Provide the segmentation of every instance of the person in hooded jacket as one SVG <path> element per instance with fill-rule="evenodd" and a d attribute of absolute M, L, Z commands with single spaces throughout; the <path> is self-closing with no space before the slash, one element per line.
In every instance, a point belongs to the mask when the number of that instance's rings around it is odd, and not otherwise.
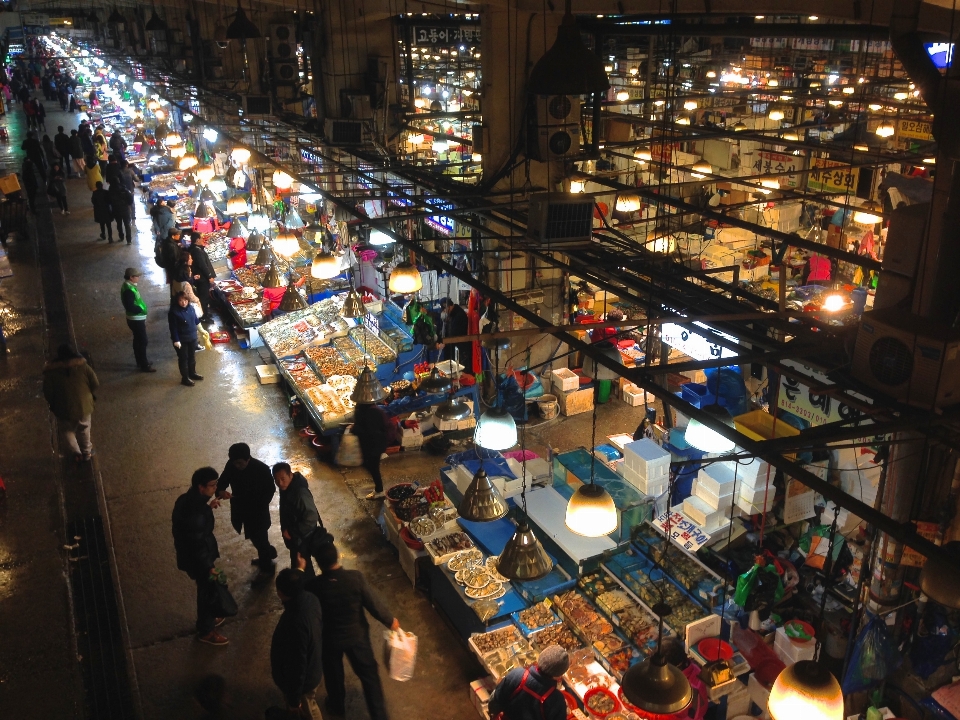
<path fill-rule="evenodd" d="M 97 183 L 102 183 L 103 179 L 100 167 L 93 155 L 88 155 L 85 159 L 85 172 L 87 184 L 91 192 L 92 192 L 96 189 Z"/>
<path fill-rule="evenodd" d="M 95 403 L 94 393 L 100 385 L 96 374 L 83 357 L 67 344 L 59 346 L 56 359 L 48 363 L 43 369 L 43 393 L 51 411 L 58 420 L 60 429 L 64 439 L 78 461 L 87 461 L 91 458 L 93 451 L 90 435 L 92 415 Z"/>
<path fill-rule="evenodd" d="M 298 554 L 308 559 L 303 572 L 312 577 L 315 573 L 312 563 L 309 559 L 311 555 L 309 548 L 316 532 L 326 533 L 318 512 L 315 501 L 304 476 L 298 472 L 294 473 L 288 463 L 281 462 L 274 465 L 272 469 L 273 476 L 279 491 L 279 510 L 281 530 L 285 545 L 290 550 L 291 567 L 298 567 Z"/>
<path fill-rule="evenodd" d="M 109 192 L 103 188 L 103 181 L 97 181 L 93 192 L 91 196 L 91 201 L 94 211 L 94 221 L 99 223 L 101 232 L 99 238 L 101 240 L 108 239 L 112 245 L 113 239 L 112 223 L 113 215 Z"/>
<path fill-rule="evenodd" d="M 110 184 L 109 195 L 113 218 L 116 222 L 120 242 L 126 239 L 128 245 L 132 243 L 133 195 L 116 179 Z"/>
<path fill-rule="evenodd" d="M 175 295 L 168 312 L 168 321 L 171 339 L 177 354 L 182 385 L 191 387 L 195 386 L 195 381 L 204 379 L 196 371 L 195 355 L 197 344 L 197 327 L 199 320 L 185 293 L 181 291 Z"/>
<path fill-rule="evenodd" d="M 159 199 L 153 212 L 154 218 L 154 229 L 158 238 L 166 238 L 170 231 L 176 228 L 176 220 L 170 203 Z"/>
<path fill-rule="evenodd" d="M 119 130 L 115 130 L 111 136 L 109 142 L 109 146 L 113 154 L 122 159 L 128 145 Z"/>
<path fill-rule="evenodd" d="M 259 567 L 261 578 L 270 576 L 275 572 L 274 561 L 278 554 L 269 541 L 268 532 L 271 525 L 270 504 L 274 496 L 276 489 L 270 469 L 266 464 L 252 456 L 250 448 L 246 443 L 237 443 L 230 446 L 228 453 L 228 460 L 220 476 L 217 492 L 217 498 L 231 500 L 231 522 L 237 533 L 243 532 L 256 549 L 259 556 L 250 562 Z"/>
<path fill-rule="evenodd" d="M 312 594 L 304 590 L 303 574 L 294 569 L 285 569 L 279 573 L 276 579 L 276 591 L 284 609 L 272 636 L 270 653 L 271 673 L 274 682 L 284 695 L 288 716 L 304 718 L 311 720 L 322 720 L 322 715 L 316 701 L 316 692 L 323 675 L 321 655 L 323 629 L 321 608 L 318 599 Z"/>
<path fill-rule="evenodd" d="M 214 499 L 218 478 L 218 472 L 213 467 L 203 467 L 194 472 L 191 481 L 191 488 L 176 499 L 172 515 L 172 528 L 178 569 L 184 571 L 197 584 L 197 614 L 196 629 L 199 641 L 218 646 L 226 645 L 229 641 L 214 629 L 224 620 L 216 617 L 213 608 L 217 602 L 218 596 L 215 562 L 219 557 L 218 543 L 214 534 L 215 520 L 212 510 L 219 507 L 219 500 Z"/>

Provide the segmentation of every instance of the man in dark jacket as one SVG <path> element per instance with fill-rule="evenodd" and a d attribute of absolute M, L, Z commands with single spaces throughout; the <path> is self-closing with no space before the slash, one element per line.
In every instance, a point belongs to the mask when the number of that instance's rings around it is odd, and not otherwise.
<path fill-rule="evenodd" d="M 360 681 L 371 720 L 386 720 L 387 713 L 376 660 L 371 646 L 366 611 L 386 627 L 397 631 L 400 626 L 398 620 L 371 591 L 360 571 L 344 569 L 340 564 L 338 551 L 334 543 L 325 543 L 315 549 L 315 556 L 322 574 L 307 582 L 306 588 L 318 597 L 323 614 L 323 669 L 327 694 L 327 706 L 330 712 L 337 715 L 344 715 L 345 687 L 343 660 L 345 654 Z"/>
<path fill-rule="evenodd" d="M 111 183 L 109 191 L 110 204 L 117 227 L 120 242 L 125 239 L 128 245 L 132 243 L 133 195 L 121 184 L 119 177 Z"/>
<path fill-rule="evenodd" d="M 270 653 L 272 679 L 284 696 L 288 711 L 292 715 L 313 720 L 323 720 L 315 696 L 322 677 L 321 646 L 323 628 L 320 604 L 315 596 L 304 591 L 302 573 L 294 569 L 283 569 L 276 578 L 276 592 L 284 608 L 273 635 Z"/>
<path fill-rule="evenodd" d="M 200 276 L 194 284 L 196 293 L 200 301 L 203 312 L 202 323 L 211 321 L 210 312 L 210 290 L 216 277 L 216 273 L 205 249 L 206 241 L 199 233 L 195 232 L 191 234 L 193 240 L 189 251 L 193 259 L 193 273 Z"/>
<path fill-rule="evenodd" d="M 152 364 L 148 361 L 146 351 L 148 343 L 148 338 L 146 328 L 147 306 L 139 291 L 138 282 L 142 273 L 136 268 L 128 267 L 125 271 L 125 281 L 121 288 L 121 299 L 125 312 L 127 324 L 133 334 L 133 350 L 138 368 L 143 372 L 157 372 Z"/>
<path fill-rule="evenodd" d="M 374 490 L 364 497 L 369 500 L 383 498 L 384 490 L 380 468 L 381 458 L 388 445 L 387 430 L 387 418 L 381 409 L 374 403 L 358 403 L 355 408 L 354 423 L 352 433 L 358 437 L 361 450 L 364 468 L 369 471 L 374 482 Z"/>
<path fill-rule="evenodd" d="M 54 138 L 54 145 L 56 150 L 60 155 L 63 162 L 63 166 L 69 177 L 73 176 L 73 169 L 70 163 L 71 147 L 70 138 L 66 135 L 62 126 L 58 126 L 58 131 Z"/>
<path fill-rule="evenodd" d="M 231 500 L 231 523 L 238 534 L 242 530 L 257 550 L 259 556 L 250 563 L 260 566 L 260 581 L 272 576 L 275 570 L 274 561 L 278 551 L 269 543 L 268 532 L 271 525 L 270 504 L 276 489 L 269 467 L 260 460 L 252 458 L 250 447 L 245 443 L 236 443 L 228 449 L 228 461 L 219 479 L 217 498 Z"/>
<path fill-rule="evenodd" d="M 214 645 L 226 645 L 229 641 L 214 629 L 223 621 L 215 616 L 215 607 L 218 597 L 215 563 L 219 555 L 218 545 L 214 533 L 215 522 L 212 508 L 219 507 L 219 501 L 213 498 L 216 493 L 218 476 L 217 471 L 210 467 L 203 467 L 194 472 L 190 489 L 176 500 L 172 517 L 172 526 L 178 569 L 185 571 L 197 584 L 197 620 L 196 627 L 199 640 Z"/>
<path fill-rule="evenodd" d="M 286 547 L 290 550 L 291 567 L 298 567 L 297 555 L 301 554 L 307 560 L 304 572 L 311 577 L 315 574 L 308 549 L 315 532 L 319 531 L 325 533 L 313 496 L 303 475 L 299 472 L 293 473 L 288 463 L 281 462 L 274 465 L 272 469 L 273 476 L 279 491 L 279 512 L 282 535 Z"/>
<path fill-rule="evenodd" d="M 466 312 L 450 298 L 446 298 L 441 302 L 442 314 L 442 340 L 445 342 L 442 355 L 444 360 L 455 360 L 455 349 L 459 349 L 459 364 L 469 367 L 472 363 L 467 361 L 471 358 L 472 348 L 472 342 L 466 342 L 446 344 L 446 338 L 462 336 L 468 334 L 468 318 Z"/>
<path fill-rule="evenodd" d="M 99 386 L 98 378 L 85 359 L 67 344 L 59 346 L 56 360 L 47 363 L 43 371 L 43 393 L 51 411 L 58 420 L 61 433 L 77 459 L 86 462 L 91 458 L 93 450 L 90 438 L 91 420 L 95 402 L 94 393 Z"/>
<path fill-rule="evenodd" d="M 100 233 L 99 240 L 107 239 L 112 245 L 113 239 L 113 233 L 112 226 L 113 214 L 111 204 L 110 194 L 104 187 L 102 181 L 96 181 L 96 187 L 91 196 L 91 201 L 94 211 L 94 219 L 100 226 Z M 121 229 L 118 223 L 118 231 Z"/>
<path fill-rule="evenodd" d="M 199 322 L 194 309 L 185 293 L 181 291 L 176 294 L 168 312 L 168 321 L 172 343 L 177 353 L 182 385 L 191 387 L 195 386 L 195 381 L 204 379 L 196 371 L 195 354 L 198 334 L 196 329 Z"/>
<path fill-rule="evenodd" d="M 41 177 L 45 177 L 45 157 L 42 145 L 35 132 L 31 130 L 27 133 L 27 137 L 22 143 L 21 148 L 29 159 L 34 163 Z"/>
<path fill-rule="evenodd" d="M 537 664 L 527 668 L 516 668 L 507 673 L 494 690 L 488 705 L 489 714 L 493 717 L 502 712 L 504 720 L 565 720 L 568 713 L 566 702 L 556 684 L 569 667 L 569 658 L 566 650 L 558 645 L 550 645 L 543 650 L 539 657 Z"/>

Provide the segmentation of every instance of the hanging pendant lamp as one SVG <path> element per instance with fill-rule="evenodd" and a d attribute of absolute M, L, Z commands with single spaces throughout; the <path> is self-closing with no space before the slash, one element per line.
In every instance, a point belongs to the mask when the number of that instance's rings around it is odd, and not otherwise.
<path fill-rule="evenodd" d="M 216 202 L 217 198 L 210 189 L 205 187 L 199 195 L 199 201 L 207 203 L 212 203 Z"/>
<path fill-rule="evenodd" d="M 167 29 L 167 23 L 157 15 L 156 9 L 153 9 L 151 17 L 144 26 L 145 30 L 149 32 L 162 31 Z"/>
<path fill-rule="evenodd" d="M 288 230 L 283 230 L 273 241 L 273 245 L 276 252 L 285 257 L 291 257 L 299 251 L 299 242 L 295 234 Z"/>
<path fill-rule="evenodd" d="M 314 258 L 311 265 L 311 276 L 317 279 L 329 280 L 340 274 L 340 264 L 338 258 L 327 250 L 321 249 Z"/>
<path fill-rule="evenodd" d="M 247 250 L 252 251 L 259 251 L 263 245 L 264 236 L 254 230 L 247 238 L 246 245 Z"/>
<path fill-rule="evenodd" d="M 500 492 L 490 480 L 485 470 L 481 467 L 474 476 L 463 497 L 457 509 L 460 516 L 465 520 L 477 522 L 486 522 L 501 519 L 508 513 L 509 509 L 506 502 Z"/>
<path fill-rule="evenodd" d="M 194 219 L 203 219 L 211 217 L 212 215 L 211 211 L 206 202 L 200 201 L 198 204 L 194 213 Z"/>
<path fill-rule="evenodd" d="M 227 36 L 227 30 L 222 18 L 218 18 L 215 24 L 213 32 L 213 38 L 217 45 L 221 49 L 226 49 L 229 43 L 229 39 Z"/>
<path fill-rule="evenodd" d="M 441 374 L 438 368 L 434 367 L 428 377 L 421 382 L 419 389 L 429 394 L 448 394 L 452 389 L 452 381 L 447 377 Z"/>
<path fill-rule="evenodd" d="M 183 143 L 183 139 L 181 135 L 174 130 L 169 130 L 163 139 L 163 143 L 167 146 L 176 145 Z"/>
<path fill-rule="evenodd" d="M 680 712 L 689 706 L 693 698 L 692 688 L 686 676 L 675 666 L 667 662 L 658 651 L 653 657 L 631 666 L 624 674 L 621 683 L 623 694 L 630 703 L 646 713 L 658 715 L 672 715 Z M 806 718 L 797 718 L 797 720 L 809 720 Z"/>
<path fill-rule="evenodd" d="M 389 279 L 389 288 L 390 292 L 398 294 L 411 294 L 419 291 L 422 287 L 422 281 L 419 270 L 408 261 L 403 261 L 394 268 Z"/>
<path fill-rule="evenodd" d="M 170 134 L 171 130 L 169 126 L 165 123 L 159 123 L 154 132 L 154 136 L 157 142 L 164 142 L 167 136 Z M 168 145 L 168 150 L 172 149 Z"/>
<path fill-rule="evenodd" d="M 591 482 L 580 486 L 569 500 L 566 511 L 565 524 L 568 529 L 577 534 L 586 537 L 600 537 L 611 534 L 618 526 L 618 512 L 612 497 L 604 488 Z"/>
<path fill-rule="evenodd" d="M 844 720 L 844 701 L 840 685 L 832 674 L 823 666 L 813 660 L 804 660 L 787 667 L 778 676 L 771 690 L 768 701 L 768 710 L 773 720 Z"/>
<path fill-rule="evenodd" d="M 262 233 L 270 229 L 271 222 L 269 217 L 263 212 L 258 210 L 258 211 L 250 213 L 248 217 L 248 227 L 252 230 Z"/>
<path fill-rule="evenodd" d="M 546 576 L 552 570 L 553 562 L 524 518 L 517 526 L 515 533 L 506 544 L 499 557 L 496 570 L 507 579 L 520 581 L 530 581 L 539 579 Z"/>
<path fill-rule="evenodd" d="M 215 176 L 215 171 L 213 167 L 209 165 L 204 165 L 194 169 L 194 174 L 198 181 L 199 182 L 205 185 L 209 183 Z"/>
<path fill-rule="evenodd" d="M 116 6 L 108 18 L 107 23 L 110 24 L 125 24 L 126 21 L 124 16 L 120 13 Z"/>
<path fill-rule="evenodd" d="M 341 313 L 342 317 L 347 318 L 355 318 L 364 317 L 367 313 L 367 311 L 360 294 L 356 289 L 351 288 L 348 292 L 345 298 Z"/>
<path fill-rule="evenodd" d="M 533 67 L 528 80 L 529 91 L 535 95 L 582 95 L 605 91 L 611 86 L 603 62 L 599 56 L 588 48 L 583 42 L 579 28 L 571 11 L 571 1 L 567 0 L 563 20 L 557 31 L 557 36 L 554 43 Z"/>
<path fill-rule="evenodd" d="M 325 230 L 322 225 L 321 225 L 314 220 L 305 227 L 303 231 L 303 236 L 306 241 L 313 243 L 317 243 L 322 242 L 325 238 Z"/>
<path fill-rule="evenodd" d="M 467 419 L 473 412 L 469 406 L 461 398 L 451 397 L 438 404 L 435 409 L 435 417 L 444 422 L 457 422 Z"/>
<path fill-rule="evenodd" d="M 236 216 L 248 214 L 249 210 L 246 200 L 237 194 L 228 200 L 226 207 L 227 214 Z"/>
<path fill-rule="evenodd" d="M 87 18 L 89 22 L 99 24 L 100 22 L 99 16 L 97 15 L 95 10 L 92 10 Z"/>
<path fill-rule="evenodd" d="M 257 256 L 254 263 L 255 265 L 264 266 L 270 265 L 273 261 L 273 257 L 271 248 L 269 244 L 264 242 L 259 247 Z M 252 249 L 249 246 L 249 239 L 248 242 L 248 249 Z"/>
<path fill-rule="evenodd" d="M 278 309 L 285 312 L 290 312 L 307 308 L 309 305 L 296 288 L 292 280 L 290 280 L 279 304 Z"/>
<path fill-rule="evenodd" d="M 374 374 L 366 365 L 361 371 L 353 392 L 350 398 L 357 404 L 374 404 L 383 400 L 386 396 L 386 392 Z"/>
<path fill-rule="evenodd" d="M 188 170 L 198 165 L 199 161 L 195 153 L 186 153 L 180 160 L 178 166 L 179 170 Z"/>
<path fill-rule="evenodd" d="M 251 22 L 240 5 L 240 1 L 238 0 L 237 9 L 234 20 L 230 23 L 226 30 L 226 38 L 242 40 L 258 38 L 262 36 L 257 26 Z"/>
<path fill-rule="evenodd" d="M 247 232 L 240 222 L 240 221 L 235 219 L 230 225 L 227 235 L 228 240 L 229 239 L 246 236 Z M 248 250 L 249 246 L 247 246 Z"/>
<path fill-rule="evenodd" d="M 474 439 L 475 444 L 485 449 L 499 451 L 506 450 L 517 444 L 518 436 L 516 422 L 511 414 L 504 409 L 495 408 L 487 411 L 482 414 L 477 424 Z"/>
<path fill-rule="evenodd" d="M 282 284 L 276 265 L 271 256 L 271 261 L 268 270 L 261 283 L 264 288 L 274 288 L 281 287 Z M 259 264 L 260 257 L 259 254 L 257 259 Z"/>
<path fill-rule="evenodd" d="M 853 217 L 853 221 L 860 224 L 873 225 L 883 221 L 882 212 L 882 207 L 875 201 L 869 200 L 855 210 Z"/>
<path fill-rule="evenodd" d="M 946 554 L 947 558 L 937 555 L 927 558 L 920 575 L 920 585 L 923 593 L 939 604 L 949 608 L 960 609 L 960 541 L 951 541 L 942 546 L 941 553 Z"/>
<path fill-rule="evenodd" d="M 716 453 L 723 453 L 733 451 L 735 443 L 693 417 L 689 423 L 684 434 L 687 444 L 703 452 Z M 714 403 L 701 409 L 710 415 L 717 421 L 731 428 L 735 427 L 733 419 L 728 410 Z"/>
<path fill-rule="evenodd" d="M 286 228 L 293 230 L 300 229 L 305 227 L 305 224 L 295 208 L 291 208 L 284 217 L 283 223 Z"/>

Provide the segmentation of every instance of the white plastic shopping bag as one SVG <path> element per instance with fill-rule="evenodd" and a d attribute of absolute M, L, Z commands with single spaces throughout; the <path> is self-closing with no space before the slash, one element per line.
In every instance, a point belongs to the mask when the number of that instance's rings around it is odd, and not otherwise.
<path fill-rule="evenodd" d="M 389 675 L 392 679 L 403 682 L 410 680 L 414 673 L 418 640 L 416 636 L 401 629 L 397 631 L 388 630 L 384 632 L 385 642 L 385 659 Z"/>

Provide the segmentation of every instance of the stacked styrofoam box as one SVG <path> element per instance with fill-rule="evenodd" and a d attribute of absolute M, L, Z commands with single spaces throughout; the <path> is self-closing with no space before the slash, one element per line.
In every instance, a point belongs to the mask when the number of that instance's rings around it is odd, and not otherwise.
<path fill-rule="evenodd" d="M 669 469 L 671 458 L 670 454 L 653 441 L 647 438 L 642 439 L 626 444 L 623 448 L 624 461 L 622 465 L 624 478 L 645 495 L 658 496 L 666 491 L 669 481 Z"/>
<path fill-rule="evenodd" d="M 776 491 L 773 484 L 775 469 L 765 461 L 758 458 L 751 458 L 749 462 L 737 466 L 738 496 L 735 501 L 738 508 L 750 515 L 764 512 L 772 507 Z"/>
<path fill-rule="evenodd" d="M 683 507 L 684 514 L 703 528 L 705 532 L 712 533 L 728 523 L 732 513 L 735 478 L 733 470 L 729 463 L 719 462 L 708 465 L 700 470 L 695 483 L 693 495 L 684 500 Z"/>
<path fill-rule="evenodd" d="M 776 632 L 774 647 L 776 654 L 785 664 L 790 665 L 803 660 L 813 660 L 815 655 L 816 640 L 814 639 L 799 643 L 792 640 L 787 636 L 784 628 L 780 627 Z"/>

